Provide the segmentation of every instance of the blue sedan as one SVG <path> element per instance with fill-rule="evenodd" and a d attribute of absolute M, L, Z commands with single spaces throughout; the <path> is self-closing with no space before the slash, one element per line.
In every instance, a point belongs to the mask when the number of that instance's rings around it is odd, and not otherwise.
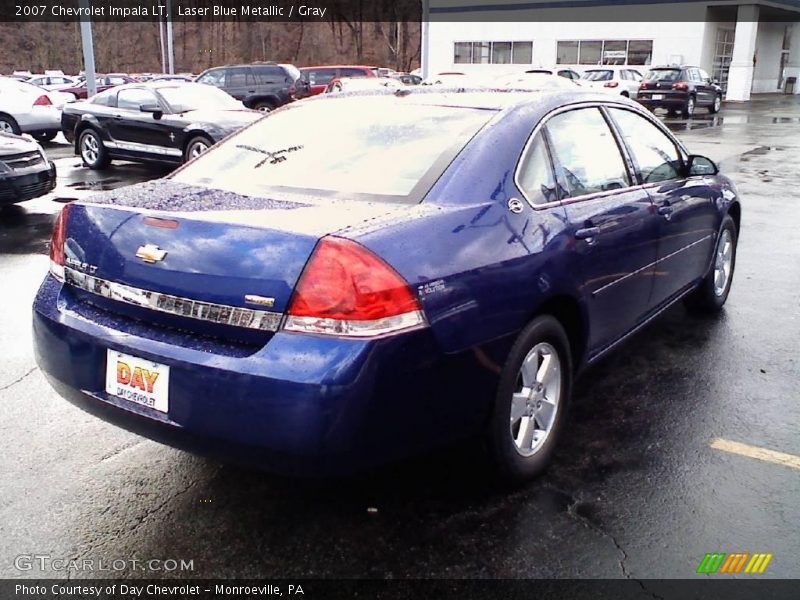
<path fill-rule="evenodd" d="M 731 287 L 741 215 L 738 191 L 710 159 L 690 154 L 663 125 L 631 100 L 581 90 L 517 91 L 422 90 L 326 97 L 293 104 L 262 118 L 164 179 L 101 194 L 65 207 L 55 223 L 49 271 L 34 302 L 33 321 L 37 362 L 54 388 L 69 401 L 103 419 L 166 444 L 283 473 L 308 476 L 344 473 L 386 463 L 441 445 L 482 439 L 502 475 L 516 481 L 544 471 L 562 434 L 573 381 L 579 373 L 678 300 L 704 313 L 721 310 Z"/>

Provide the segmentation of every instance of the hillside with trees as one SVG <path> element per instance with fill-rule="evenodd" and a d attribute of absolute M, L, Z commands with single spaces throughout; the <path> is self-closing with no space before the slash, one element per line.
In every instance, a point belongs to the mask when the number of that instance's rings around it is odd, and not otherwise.
<path fill-rule="evenodd" d="M 198 72 L 215 65 L 268 60 L 292 63 L 298 66 L 322 64 L 365 64 L 389 67 L 404 71 L 417 68 L 420 58 L 420 24 L 416 22 L 362 22 L 350 20 L 321 22 L 186 21 L 174 23 L 175 72 Z M 79 23 L 31 23 L 0 23 L 0 73 L 9 73 L 16 69 L 40 72 L 46 69 L 60 69 L 69 74 L 77 73 L 83 69 Z M 161 72 L 159 24 L 154 22 L 94 22 L 93 32 L 97 72 Z"/>

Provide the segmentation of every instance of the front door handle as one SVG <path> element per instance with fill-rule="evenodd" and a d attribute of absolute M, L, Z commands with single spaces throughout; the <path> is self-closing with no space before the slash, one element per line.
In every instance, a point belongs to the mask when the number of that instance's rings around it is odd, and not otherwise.
<path fill-rule="evenodd" d="M 669 217 L 673 212 L 673 208 L 669 203 L 658 206 L 657 213 L 662 216 Z"/>
<path fill-rule="evenodd" d="M 595 226 L 576 230 L 574 236 L 576 239 L 580 239 L 589 240 L 597 236 L 600 232 L 600 228 Z"/>

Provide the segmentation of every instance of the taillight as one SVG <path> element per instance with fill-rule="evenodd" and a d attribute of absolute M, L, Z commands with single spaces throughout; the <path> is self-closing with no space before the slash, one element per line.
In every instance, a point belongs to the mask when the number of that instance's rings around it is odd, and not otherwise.
<path fill-rule="evenodd" d="M 425 321 L 419 302 L 406 281 L 390 266 L 366 248 L 353 241 L 336 237 L 325 237 L 319 242 L 301 276 L 288 310 L 284 328 L 290 331 L 356 337 L 371 337 L 423 326 Z"/>
<path fill-rule="evenodd" d="M 52 103 L 49 98 L 49 97 L 45 95 L 40 95 L 33 104 L 33 106 L 47 106 L 52 105 Z"/>
<path fill-rule="evenodd" d="M 639 89 L 648 89 L 648 84 L 644 82 L 640 83 Z"/>
<path fill-rule="evenodd" d="M 289 87 L 288 90 L 289 95 L 294 95 L 297 91 L 297 90 L 296 86 L 293 85 Z"/>
<path fill-rule="evenodd" d="M 614 88 L 618 87 L 619 83 L 615 81 L 611 81 L 604 83 L 604 87 L 610 88 Z"/>
<path fill-rule="evenodd" d="M 686 91 L 689 87 L 687 83 L 683 82 L 679 82 L 672 85 L 672 89 Z"/>
<path fill-rule="evenodd" d="M 63 207 L 54 224 L 51 240 L 49 253 L 50 259 L 50 271 L 53 276 L 60 281 L 64 281 L 64 273 L 65 255 L 64 248 L 65 244 L 67 223 L 70 206 L 68 204 Z"/>

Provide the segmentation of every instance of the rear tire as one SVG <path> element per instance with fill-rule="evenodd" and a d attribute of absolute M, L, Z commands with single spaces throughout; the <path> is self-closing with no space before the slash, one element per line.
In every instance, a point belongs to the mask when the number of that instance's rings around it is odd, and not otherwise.
<path fill-rule="evenodd" d="M 275 109 L 275 106 L 271 102 L 265 101 L 261 101 L 254 103 L 253 108 L 254 109 L 264 113 L 268 113 Z"/>
<path fill-rule="evenodd" d="M 734 273 L 738 238 L 735 224 L 730 215 L 726 215 L 723 220 L 715 247 L 713 263 L 709 272 L 700 284 L 685 300 L 686 307 L 692 312 L 699 313 L 712 313 L 719 312 L 725 303 L 729 294 Z"/>
<path fill-rule="evenodd" d="M 105 168 L 110 164 L 111 160 L 99 134 L 93 129 L 86 129 L 80 133 L 78 145 L 80 154 L 84 164 L 89 168 L 95 170 L 101 170 Z"/>
<path fill-rule="evenodd" d="M 572 377 L 572 366 L 569 341 L 561 324 L 552 316 L 544 315 L 536 318 L 520 333 L 509 354 L 501 374 L 491 419 L 487 429 L 489 450 L 499 473 L 506 481 L 519 482 L 541 475 L 549 465 L 564 423 L 571 391 Z"/>
<path fill-rule="evenodd" d="M 40 142 L 49 142 L 53 140 L 56 136 L 58 132 L 50 131 L 46 131 L 44 132 L 40 132 L 34 135 L 35 139 Z"/>
<path fill-rule="evenodd" d="M 10 133 L 20 135 L 21 131 L 18 124 L 14 118 L 4 113 L 0 113 L 0 132 L 6 133 Z"/>
<path fill-rule="evenodd" d="M 690 118 L 694 115 L 695 109 L 695 99 L 692 95 L 687 100 L 682 109 L 682 114 L 683 118 Z"/>

